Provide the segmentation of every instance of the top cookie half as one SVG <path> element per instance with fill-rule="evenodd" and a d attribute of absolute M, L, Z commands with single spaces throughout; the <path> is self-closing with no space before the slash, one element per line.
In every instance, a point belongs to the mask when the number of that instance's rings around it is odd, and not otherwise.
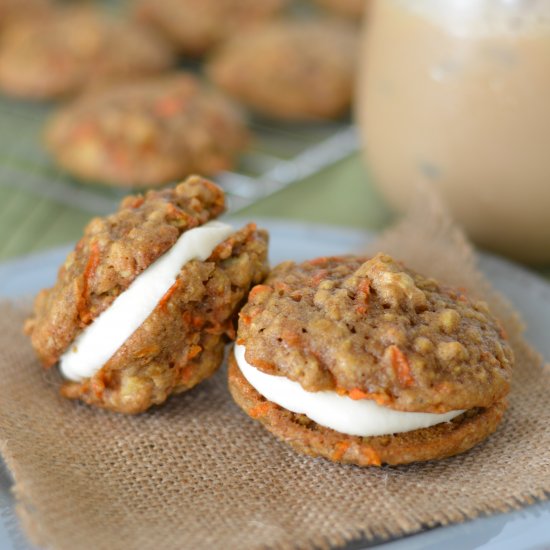
<path fill-rule="evenodd" d="M 380 254 L 373 258 L 347 256 L 317 259 L 299 264 L 287 262 L 276 267 L 263 285 L 255 287 L 240 314 L 238 342 L 246 347 L 246 361 L 266 373 L 284 376 L 299 383 L 308 391 L 334 390 L 351 397 L 372 399 L 382 405 L 402 411 L 439 413 L 455 410 L 490 406 L 508 393 L 513 361 L 513 355 L 498 321 L 492 316 L 484 302 L 471 300 L 460 290 L 447 287 L 408 269 L 387 255 Z"/>

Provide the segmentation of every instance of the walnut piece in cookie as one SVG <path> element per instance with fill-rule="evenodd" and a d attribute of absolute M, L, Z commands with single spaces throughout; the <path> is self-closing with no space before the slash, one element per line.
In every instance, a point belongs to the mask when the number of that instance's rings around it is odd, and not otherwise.
<path fill-rule="evenodd" d="M 214 218 L 224 211 L 224 195 L 219 187 L 195 175 L 175 188 L 124 198 L 118 212 L 105 218 L 96 218 L 86 227 L 84 235 L 59 271 L 55 286 L 40 292 L 36 299 L 33 316 L 27 321 L 25 329 L 39 358 L 46 368 L 60 361 L 62 373 L 70 379 L 62 388 L 63 395 L 118 412 L 136 413 L 163 402 L 171 394 L 186 391 L 211 374 L 221 365 L 225 339 L 233 337 L 235 316 L 250 287 L 263 279 L 267 272 L 267 234 L 252 223 L 237 231 L 226 226 L 217 243 L 211 242 L 208 250 L 192 255 L 183 265 L 176 264 L 173 280 L 154 277 L 150 290 L 133 290 L 146 274 L 155 273 L 172 252 L 190 235 L 212 226 Z M 99 327 L 116 307 L 136 325 L 105 362 L 100 362 L 93 372 L 79 372 L 78 368 L 64 369 L 64 362 L 82 349 L 90 349 L 84 339 L 95 339 L 90 356 L 111 344 L 116 335 L 110 333 L 98 340 Z M 158 301 L 148 304 L 147 297 L 160 292 Z M 121 311 L 120 302 L 133 292 L 132 297 Z M 195 236 L 191 247 L 202 248 L 202 242 Z M 83 357 L 82 363 L 89 363 L 90 357 Z M 139 305 L 145 300 L 147 310 Z"/>
<path fill-rule="evenodd" d="M 188 73 L 176 73 L 155 78 L 117 85 L 83 97 L 54 115 L 46 130 L 46 144 L 60 166 L 79 179 L 117 186 L 133 187 L 156 186 L 173 181 L 193 173 L 210 175 L 234 166 L 239 155 L 247 147 L 249 135 L 240 112 L 229 100 Z"/>
<path fill-rule="evenodd" d="M 485 302 L 470 300 L 462 290 L 450 288 L 411 270 L 383 253 L 371 258 L 351 256 L 320 258 L 299 264 L 287 262 L 277 266 L 263 284 L 252 289 L 247 303 L 241 311 L 234 358 L 230 372 L 230 388 L 237 402 L 253 417 L 257 416 L 270 430 L 302 451 L 334 459 L 339 445 L 346 445 L 345 461 L 362 465 L 386 462 L 392 464 L 449 456 L 468 449 L 495 430 L 503 414 L 512 371 L 513 355 L 500 324 L 490 313 Z M 374 451 L 378 459 L 360 459 L 365 447 Z"/>

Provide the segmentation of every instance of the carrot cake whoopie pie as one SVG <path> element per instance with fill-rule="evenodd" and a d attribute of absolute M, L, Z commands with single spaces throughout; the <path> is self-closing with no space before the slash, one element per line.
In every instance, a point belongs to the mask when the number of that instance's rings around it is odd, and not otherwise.
<path fill-rule="evenodd" d="M 54 287 L 41 291 L 36 298 L 32 317 L 26 322 L 25 329 L 39 358 L 46 368 L 58 363 L 62 374 L 67 380 L 61 391 L 64 396 L 118 412 L 138 413 L 165 401 L 169 395 L 186 391 L 213 373 L 222 363 L 225 337 L 233 338 L 235 316 L 252 285 L 260 282 L 267 273 L 267 233 L 250 224 L 238 230 L 214 219 L 224 211 L 224 195 L 221 189 L 207 180 L 194 176 L 174 188 L 124 198 L 117 212 L 107 217 L 93 219 L 86 228 L 83 236 L 60 269 Z"/>
<path fill-rule="evenodd" d="M 180 179 L 194 173 L 209 175 L 232 167 L 249 142 L 249 135 L 240 111 L 226 97 L 204 84 L 192 74 L 181 72 L 117 85 L 85 95 L 55 114 L 46 129 L 46 144 L 60 166 L 79 179 L 118 186 L 135 187 L 159 185 Z"/>
<path fill-rule="evenodd" d="M 287 262 L 277 266 L 263 284 L 253 288 L 240 315 L 237 343 L 230 359 L 229 386 L 235 401 L 247 414 L 261 422 L 278 437 L 303 453 L 362 466 L 387 464 L 394 465 L 447 457 L 467 450 L 483 440 L 496 429 L 504 413 L 514 355 L 499 324 L 490 314 L 484 302 L 470 300 L 464 293 L 413 272 L 386 255 L 380 254 L 372 258 L 352 257 L 321 258 L 299 264 Z"/>

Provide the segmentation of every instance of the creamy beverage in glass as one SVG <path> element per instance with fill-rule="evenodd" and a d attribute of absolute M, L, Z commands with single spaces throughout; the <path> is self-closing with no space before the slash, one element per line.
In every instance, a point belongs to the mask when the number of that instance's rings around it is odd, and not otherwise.
<path fill-rule="evenodd" d="M 374 0 L 364 32 L 356 110 L 362 134 L 366 158 L 375 183 L 392 205 L 402 210 L 409 201 L 416 182 L 423 180 L 440 190 L 456 218 L 479 244 L 521 260 L 536 262 L 550 262 L 550 0 Z"/>

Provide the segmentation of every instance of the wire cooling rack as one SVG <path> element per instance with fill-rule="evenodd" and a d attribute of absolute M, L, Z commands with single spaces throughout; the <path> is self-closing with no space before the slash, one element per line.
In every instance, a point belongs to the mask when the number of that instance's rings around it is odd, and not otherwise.
<path fill-rule="evenodd" d="M 229 211 L 233 213 L 244 207 L 321 170 L 356 151 L 358 146 L 356 130 L 349 122 L 284 124 L 252 119 L 250 127 L 255 136 L 252 146 L 241 158 L 235 171 L 219 173 L 214 179 L 225 189 L 229 200 Z M 0 186 L 14 186 L 40 196 L 99 215 L 113 211 L 120 200 L 130 190 L 81 183 L 57 168 L 43 146 L 42 140 L 44 124 L 53 111 L 53 106 L 33 104 L 0 98 Z"/>

